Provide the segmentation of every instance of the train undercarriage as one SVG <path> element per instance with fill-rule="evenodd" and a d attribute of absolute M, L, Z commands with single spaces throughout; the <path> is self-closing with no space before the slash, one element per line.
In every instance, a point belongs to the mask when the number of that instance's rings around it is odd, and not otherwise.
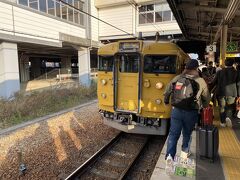
<path fill-rule="evenodd" d="M 129 113 L 118 112 L 114 112 L 114 113 L 102 110 L 99 111 L 104 121 L 104 124 L 125 132 L 130 133 L 142 134 L 159 135 L 165 135 L 167 134 L 168 126 L 169 119 L 157 118 L 142 117 L 135 114 Z"/>

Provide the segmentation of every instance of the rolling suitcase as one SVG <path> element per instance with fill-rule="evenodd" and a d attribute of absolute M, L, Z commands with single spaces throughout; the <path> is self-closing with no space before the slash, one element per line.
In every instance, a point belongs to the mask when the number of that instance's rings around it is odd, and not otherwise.
<path fill-rule="evenodd" d="M 200 158 L 210 158 L 213 163 L 218 153 L 219 141 L 219 135 L 218 128 L 212 125 L 213 126 L 204 126 L 200 128 L 199 129 L 199 150 Z"/>
<path fill-rule="evenodd" d="M 209 105 L 208 107 L 202 109 L 201 115 L 201 119 L 202 123 L 201 121 L 202 126 L 207 125 L 213 125 L 213 107 Z"/>

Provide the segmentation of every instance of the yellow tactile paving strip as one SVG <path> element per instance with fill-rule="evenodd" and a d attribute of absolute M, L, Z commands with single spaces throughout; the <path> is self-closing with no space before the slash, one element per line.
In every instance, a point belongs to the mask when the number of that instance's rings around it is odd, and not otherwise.
<path fill-rule="evenodd" d="M 224 171 L 225 177 L 227 180 L 240 180 L 240 143 L 237 138 L 234 132 L 231 128 L 219 128 L 219 154 L 221 158 Z"/>

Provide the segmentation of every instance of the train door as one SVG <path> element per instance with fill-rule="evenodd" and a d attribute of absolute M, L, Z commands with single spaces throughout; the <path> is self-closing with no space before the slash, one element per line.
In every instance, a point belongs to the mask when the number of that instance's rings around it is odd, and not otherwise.
<path fill-rule="evenodd" d="M 140 74 L 139 76 L 140 68 L 140 55 L 136 53 L 130 53 L 126 54 L 119 54 L 114 57 L 116 57 L 115 62 L 115 74 L 114 78 L 115 82 L 114 99 L 115 110 L 118 111 L 123 112 L 138 113 L 139 111 L 139 90 Z"/>

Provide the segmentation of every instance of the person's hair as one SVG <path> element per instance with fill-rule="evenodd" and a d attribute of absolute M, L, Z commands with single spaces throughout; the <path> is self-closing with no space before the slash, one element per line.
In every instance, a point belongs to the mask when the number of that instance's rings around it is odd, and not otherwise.
<path fill-rule="evenodd" d="M 205 66 L 203 69 L 202 67 L 202 72 L 207 72 L 207 68 Z"/>
<path fill-rule="evenodd" d="M 225 66 L 233 66 L 234 61 L 232 60 L 234 59 L 228 58 L 230 59 L 226 59 L 225 62 Z"/>
<path fill-rule="evenodd" d="M 207 64 L 209 65 L 213 65 L 213 62 L 211 61 Z"/>

